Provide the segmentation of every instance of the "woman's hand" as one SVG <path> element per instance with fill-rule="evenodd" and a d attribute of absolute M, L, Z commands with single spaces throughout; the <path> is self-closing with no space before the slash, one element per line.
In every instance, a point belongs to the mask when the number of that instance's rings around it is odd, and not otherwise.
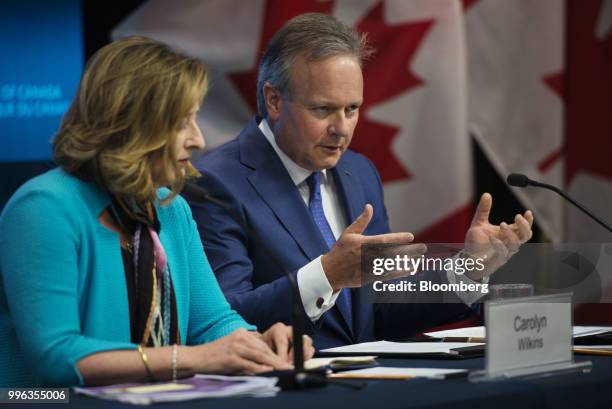
<path fill-rule="evenodd" d="M 274 353 L 258 333 L 250 332 L 244 329 L 239 329 L 228 335 L 211 343 L 191 347 L 191 358 L 196 373 L 239 374 L 251 375 L 262 372 L 277 370 L 290 369 L 290 365 Z"/>
<path fill-rule="evenodd" d="M 263 341 L 275 352 L 277 356 L 285 362 L 289 363 L 293 362 L 293 347 L 292 327 L 279 322 L 271 327 L 261 335 Z M 314 349 L 312 339 L 308 336 L 304 334 L 303 339 L 304 360 L 310 359 L 314 354 Z"/>

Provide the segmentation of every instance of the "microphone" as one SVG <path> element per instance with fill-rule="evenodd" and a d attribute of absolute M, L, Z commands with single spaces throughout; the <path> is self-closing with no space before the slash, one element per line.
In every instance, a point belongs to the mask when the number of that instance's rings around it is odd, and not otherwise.
<path fill-rule="evenodd" d="M 528 186 L 530 181 L 528 177 L 526 175 L 513 173 L 507 176 L 507 182 L 510 186 L 519 187 L 524 187 Z"/>
<path fill-rule="evenodd" d="M 182 194 L 193 202 L 209 202 L 220 207 L 239 225 L 261 245 L 263 250 L 274 264 L 279 267 L 289 281 L 293 296 L 292 326 L 293 348 L 294 370 L 274 371 L 262 375 L 279 377 L 279 386 L 284 390 L 326 386 L 330 382 L 338 385 L 357 389 L 361 389 L 364 385 L 328 380 L 325 375 L 325 369 L 319 370 L 306 370 L 304 366 L 303 347 L 304 321 L 303 312 L 299 301 L 300 297 L 299 288 L 293 276 L 285 266 L 269 248 L 265 246 L 257 233 L 244 222 L 236 211 L 223 201 L 210 195 L 205 189 L 194 183 L 185 183 Z"/>
<path fill-rule="evenodd" d="M 560 189 L 552 185 L 532 180 L 523 174 L 512 173 L 507 176 L 507 182 L 510 186 L 523 188 L 529 186 L 539 187 L 553 191 L 557 193 L 584 213 L 607 230 L 612 233 L 612 227 L 596 216 L 590 211 L 582 205 L 577 202 Z"/>

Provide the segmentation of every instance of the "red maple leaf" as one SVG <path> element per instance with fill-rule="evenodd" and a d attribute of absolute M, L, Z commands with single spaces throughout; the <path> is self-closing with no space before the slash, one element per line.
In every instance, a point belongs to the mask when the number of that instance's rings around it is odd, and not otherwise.
<path fill-rule="evenodd" d="M 309 12 L 330 13 L 334 5 L 334 1 L 304 0 L 288 2 L 281 0 L 267 0 L 264 12 L 261 37 L 259 43 L 257 56 L 250 71 L 229 74 L 229 77 L 250 107 L 253 112 L 257 112 L 256 93 L 256 86 L 258 65 L 268 43 L 276 32 L 280 29 L 285 22 L 298 15 Z"/>
<path fill-rule="evenodd" d="M 480 1 L 481 0 L 461 0 L 463 5 L 464 10 L 466 10 L 471 7 L 476 3 Z"/>
<path fill-rule="evenodd" d="M 603 6 L 603 1 L 569 1 L 567 13 L 568 18 L 567 71 L 566 158 L 566 184 L 570 183 L 577 173 L 585 171 L 612 180 L 612 167 L 610 163 L 612 152 L 612 33 L 601 39 L 596 38 L 595 29 L 598 18 Z"/>
<path fill-rule="evenodd" d="M 563 99 L 564 97 L 564 89 L 563 85 L 564 79 L 564 74 L 561 72 L 549 75 L 543 78 L 544 83 L 560 98 Z"/>
<path fill-rule="evenodd" d="M 371 159 L 379 171 L 383 182 L 411 179 L 410 174 L 404 166 L 396 157 L 391 148 L 393 141 L 397 136 L 400 129 L 374 121 L 368 115 L 369 108 L 423 84 L 423 81 L 410 70 L 410 62 L 432 24 L 433 20 L 393 25 L 389 25 L 385 22 L 383 12 L 383 3 L 379 2 L 373 8 L 362 20 L 357 26 L 357 30 L 363 33 L 367 33 L 370 43 L 376 50 L 375 56 L 366 63 L 364 71 L 364 102 L 361 108 L 361 115 L 352 144 L 352 149 L 363 153 Z"/>
<path fill-rule="evenodd" d="M 350 148 L 363 153 L 371 159 L 379 171 L 383 182 L 409 179 L 410 175 L 404 166 L 395 156 L 391 149 L 391 144 L 399 132 L 398 128 L 377 122 L 368 118 L 368 109 L 373 106 L 423 84 L 421 80 L 410 71 L 410 62 L 433 22 L 432 20 L 388 26 L 383 17 L 383 2 L 379 1 L 363 19 L 355 26 L 358 31 L 367 33 L 371 43 L 377 50 L 375 57 L 367 63 L 364 69 L 364 103 L 361 109 L 361 117 Z M 330 13 L 334 5 L 333 1 L 324 2 L 311 0 L 306 0 L 288 3 L 277 0 L 269 0 L 265 8 L 263 28 L 257 56 L 258 61 L 269 40 L 285 21 L 297 15 L 307 12 L 319 12 Z M 230 74 L 230 78 L 254 112 L 256 112 L 256 90 L 257 60 L 250 71 Z"/>
<path fill-rule="evenodd" d="M 543 78 L 543 82 L 562 100 L 564 100 L 564 75 L 561 71 L 560 73 L 551 74 Z M 546 172 L 558 161 L 563 157 L 563 147 L 556 147 L 538 162 L 538 170 L 542 173 Z"/>

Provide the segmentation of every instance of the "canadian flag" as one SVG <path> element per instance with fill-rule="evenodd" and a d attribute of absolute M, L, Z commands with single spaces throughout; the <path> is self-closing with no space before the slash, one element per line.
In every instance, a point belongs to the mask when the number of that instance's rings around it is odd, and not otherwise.
<path fill-rule="evenodd" d="M 565 8 L 562 0 L 473 0 L 465 2 L 466 39 L 468 52 L 469 104 L 468 115 L 469 129 L 492 164 L 502 177 L 514 172 L 527 174 L 531 178 L 559 186 L 563 184 L 563 121 L 562 76 L 564 68 Z M 563 201 L 552 192 L 534 189 L 513 189 L 515 193 L 526 207 L 534 210 L 538 225 L 552 241 L 561 241 L 563 236 Z"/>
<path fill-rule="evenodd" d="M 365 154 L 375 163 L 383 180 L 392 229 L 416 232 L 418 241 L 461 242 L 470 218 L 473 195 L 469 134 L 473 136 L 501 176 L 516 171 L 555 185 L 567 187 L 571 193 L 609 221 L 612 202 L 612 115 L 612 59 L 611 42 L 612 0 L 327 0 L 223 0 L 182 0 L 169 3 L 163 0 L 148 0 L 114 30 L 115 38 L 138 34 L 160 39 L 202 59 L 210 67 L 211 87 L 200 117 L 209 148 L 236 136 L 255 111 L 255 76 L 260 56 L 267 42 L 285 21 L 304 12 L 330 13 L 368 35 L 378 54 L 365 65 L 365 101 L 351 148 Z M 550 240 L 606 240 L 606 233 L 546 190 L 513 190 L 526 207 L 535 211 L 538 224 Z"/>
<path fill-rule="evenodd" d="M 469 81 L 469 129 L 500 174 L 519 172 L 563 188 L 610 224 L 612 220 L 612 66 L 612 0 L 515 0 L 511 1 L 489 0 L 464 0 Z M 551 241 L 594 242 L 611 241 L 609 233 L 551 192 L 537 189 L 514 190 L 525 206 L 535 210 L 537 222 Z"/>
<path fill-rule="evenodd" d="M 183 0 L 170 3 L 164 0 L 149 0 L 116 28 L 114 38 L 137 34 L 159 39 L 202 59 L 209 67 L 211 75 L 210 92 L 201 111 L 201 125 L 209 146 L 214 146 L 235 136 L 255 112 L 255 79 L 260 56 L 270 38 L 288 19 L 305 12 L 329 13 L 366 34 L 378 52 L 364 67 L 365 88 L 363 105 L 351 148 L 366 155 L 374 162 L 382 177 L 392 229 L 415 232 L 419 241 L 461 242 L 471 218 L 473 195 L 470 144 L 467 128 L 466 60 L 462 6 L 458 0 L 345 0 L 327 1 L 235 0 L 215 1 Z"/>
<path fill-rule="evenodd" d="M 567 106 L 566 137 L 566 168 L 565 179 L 570 194 L 577 199 L 612 226 L 612 0 L 599 0 L 583 1 L 569 0 L 568 5 L 568 41 L 567 48 L 568 62 L 566 74 L 567 84 L 566 102 Z M 612 235 L 596 224 L 574 208 L 567 207 L 567 224 L 568 240 L 579 242 L 612 242 Z"/>
<path fill-rule="evenodd" d="M 567 85 L 566 100 L 567 108 L 566 131 L 566 171 L 565 178 L 570 194 L 579 200 L 596 214 L 612 226 L 612 39 L 612 0 L 575 1 L 568 0 L 568 32 L 566 81 Z M 567 211 L 567 223 L 568 241 L 577 242 L 611 242 L 612 235 L 577 210 L 568 206 Z M 585 304 L 576 309 L 574 315 L 575 321 L 584 324 L 612 324 L 612 304 Z M 610 271 L 602 271 L 602 288 L 611 288 Z"/>
<path fill-rule="evenodd" d="M 515 172 L 527 173 L 530 177 L 565 188 L 570 194 L 610 224 L 612 218 L 612 0 L 512 0 L 465 0 L 466 38 L 468 46 L 469 86 L 469 128 L 500 174 Z M 514 190 L 526 207 L 534 208 L 539 225 L 551 240 L 558 242 L 611 242 L 610 233 L 548 190 Z M 575 322 L 585 324 L 612 323 L 611 305 L 582 305 L 575 312 Z M 602 271 L 602 288 L 610 287 L 609 271 Z"/>

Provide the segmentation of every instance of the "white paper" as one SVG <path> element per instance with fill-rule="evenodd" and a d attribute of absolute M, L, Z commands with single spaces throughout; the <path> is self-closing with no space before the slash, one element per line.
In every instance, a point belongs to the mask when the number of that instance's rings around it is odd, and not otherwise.
<path fill-rule="evenodd" d="M 388 377 L 407 377 L 405 378 L 421 377 L 433 379 L 441 379 L 450 374 L 455 374 L 468 371 L 465 369 L 456 369 L 434 368 L 414 368 L 392 367 L 374 367 L 372 368 L 368 368 L 341 372 L 341 374 L 371 376 L 380 376 L 381 378 Z"/>
<path fill-rule="evenodd" d="M 612 345 L 576 345 L 575 344 L 574 349 L 594 350 L 611 351 L 612 353 Z"/>
<path fill-rule="evenodd" d="M 410 354 L 418 354 L 437 353 L 454 354 L 458 355 L 458 352 L 451 350 L 457 348 L 478 346 L 484 343 L 443 342 L 411 342 L 402 343 L 386 341 L 378 341 L 376 342 L 369 342 L 350 345 L 322 350 L 322 352 L 329 353 L 350 353 L 382 354 L 387 353 Z"/>
<path fill-rule="evenodd" d="M 612 331 L 612 327 L 608 326 L 573 326 L 573 337 L 580 337 L 594 335 L 603 334 Z"/>
<path fill-rule="evenodd" d="M 472 337 L 485 338 L 485 326 L 475 326 L 473 327 L 469 327 L 446 330 L 425 333 L 425 335 L 436 338 L 455 337 Z M 608 326 L 573 326 L 573 337 L 579 337 L 602 334 L 608 332 L 612 332 L 612 327 Z"/>
<path fill-rule="evenodd" d="M 438 331 L 425 333 L 425 335 L 437 338 L 456 337 L 485 338 L 485 326 L 475 326 L 473 327 L 469 327 Z"/>

